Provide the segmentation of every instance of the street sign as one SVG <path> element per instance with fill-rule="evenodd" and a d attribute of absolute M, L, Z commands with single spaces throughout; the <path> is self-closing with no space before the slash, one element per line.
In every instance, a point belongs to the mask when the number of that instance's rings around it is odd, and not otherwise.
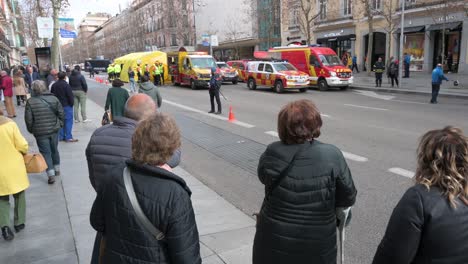
<path fill-rule="evenodd" d="M 210 35 L 208 34 L 202 34 L 202 46 L 208 47 L 209 45 L 210 47 Z"/>
<path fill-rule="evenodd" d="M 74 23 L 74 19 L 72 18 L 59 18 L 60 36 L 63 38 L 73 38 L 73 39 L 77 37 L 77 32 L 76 34 Z"/>
<path fill-rule="evenodd" d="M 216 47 L 219 46 L 218 39 L 217 35 L 211 35 L 211 45 L 212 47 Z"/>
<path fill-rule="evenodd" d="M 50 17 L 38 17 L 36 18 L 38 33 L 38 37 L 41 38 L 49 38 L 49 39 L 53 38 L 53 19 Z"/>

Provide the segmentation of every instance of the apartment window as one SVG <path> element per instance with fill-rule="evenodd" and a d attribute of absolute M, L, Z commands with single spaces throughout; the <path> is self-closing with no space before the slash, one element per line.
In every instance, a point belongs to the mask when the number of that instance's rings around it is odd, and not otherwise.
<path fill-rule="evenodd" d="M 183 18 L 183 26 L 186 28 L 190 27 L 189 26 L 188 16 L 186 15 L 184 15 Z"/>
<path fill-rule="evenodd" d="M 375 10 L 379 10 L 383 7 L 382 6 L 381 0 L 372 0 L 372 8 Z"/>
<path fill-rule="evenodd" d="M 327 0 L 319 0 L 320 19 L 323 20 L 325 20 L 327 17 Z"/>
<path fill-rule="evenodd" d="M 182 8 L 182 10 L 186 10 L 187 8 L 187 1 L 186 0 L 182 0 L 181 2 Z"/>
<path fill-rule="evenodd" d="M 292 8 L 289 13 L 289 27 L 297 26 L 299 23 L 299 8 L 296 6 Z"/>
<path fill-rule="evenodd" d="M 352 14 L 352 0 L 343 0 L 343 12 L 344 16 L 347 16 Z"/>
<path fill-rule="evenodd" d="M 172 34 L 171 37 L 171 46 L 177 46 L 177 38 L 176 34 Z"/>

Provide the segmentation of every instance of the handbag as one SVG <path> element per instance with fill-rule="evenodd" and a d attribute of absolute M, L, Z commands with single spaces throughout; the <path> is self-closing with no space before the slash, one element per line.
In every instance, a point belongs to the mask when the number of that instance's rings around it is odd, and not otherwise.
<path fill-rule="evenodd" d="M 131 204 L 135 212 L 135 214 L 138 220 L 145 228 L 145 229 L 159 241 L 164 239 L 165 235 L 157 228 L 152 224 L 143 211 L 138 201 L 135 193 L 130 169 L 127 167 L 124 168 L 123 175 L 125 188 Z"/>
<path fill-rule="evenodd" d="M 47 168 L 48 167 L 44 158 L 41 153 L 28 153 L 23 156 L 24 161 L 27 172 L 28 173 L 39 173 L 44 172 Z"/>
<path fill-rule="evenodd" d="M 107 112 L 109 111 L 105 111 L 105 112 L 102 118 L 101 125 L 103 126 L 107 125 L 111 123 L 110 113 Z"/>
<path fill-rule="evenodd" d="M 270 188 L 266 191 L 265 198 L 259 213 L 255 213 L 252 215 L 256 216 L 256 220 L 257 224 L 258 224 L 260 216 L 260 213 L 264 207 L 265 201 L 269 199 L 271 195 L 271 194 L 276 187 L 278 187 L 281 182 L 286 176 L 289 172 L 293 166 L 297 155 L 300 153 L 303 148 L 301 145 L 295 153 L 288 165 L 280 174 L 277 180 L 271 184 Z"/>

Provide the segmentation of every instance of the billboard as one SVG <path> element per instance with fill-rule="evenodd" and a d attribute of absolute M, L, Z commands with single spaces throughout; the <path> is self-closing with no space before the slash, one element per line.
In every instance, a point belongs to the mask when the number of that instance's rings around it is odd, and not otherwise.
<path fill-rule="evenodd" d="M 51 52 L 50 47 L 44 47 L 40 48 L 35 48 L 35 52 L 37 64 L 39 68 L 39 72 L 41 76 L 46 76 L 49 72 L 51 68 L 50 69 L 51 61 Z"/>
<path fill-rule="evenodd" d="M 53 37 L 53 19 L 50 17 L 38 17 L 36 18 L 38 33 L 38 37 L 41 38 L 47 38 L 52 39 Z"/>
<path fill-rule="evenodd" d="M 60 36 L 63 38 L 75 38 L 78 36 L 77 35 L 74 24 L 74 19 L 72 18 L 59 18 L 59 20 Z"/>

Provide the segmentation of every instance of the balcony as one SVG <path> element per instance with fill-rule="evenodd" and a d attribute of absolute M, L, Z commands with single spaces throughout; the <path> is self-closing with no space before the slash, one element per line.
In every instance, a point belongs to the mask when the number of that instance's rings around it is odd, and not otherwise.
<path fill-rule="evenodd" d="M 442 5 L 446 4 L 447 0 L 432 0 L 418 1 L 414 1 L 406 0 L 405 9 L 406 10 L 416 9 L 423 8 L 428 8 L 432 6 Z M 452 7 L 458 3 L 459 4 L 463 5 L 464 1 L 462 0 L 451 0 L 449 4 Z M 399 7 L 395 11 L 400 12 L 402 10 L 401 5 L 401 1 L 403 0 L 400 0 Z"/>
<path fill-rule="evenodd" d="M 300 31 L 300 26 L 298 25 L 290 25 L 292 26 L 288 26 L 288 31 L 292 32 L 296 32 Z"/>
<path fill-rule="evenodd" d="M 10 51 L 11 49 L 10 45 L 11 45 L 9 40 L 8 40 L 4 34 L 0 33 L 0 48 L 6 50 Z"/>

